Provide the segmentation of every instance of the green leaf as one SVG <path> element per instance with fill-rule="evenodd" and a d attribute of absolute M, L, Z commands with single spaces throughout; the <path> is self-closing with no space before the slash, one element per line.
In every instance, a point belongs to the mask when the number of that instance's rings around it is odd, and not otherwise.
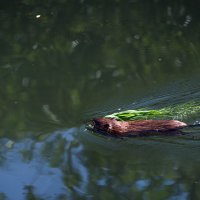
<path fill-rule="evenodd" d="M 181 119 L 186 118 L 190 116 L 195 114 L 195 115 L 199 113 L 200 115 L 200 103 L 198 103 L 193 101 L 182 104 L 172 106 L 156 110 L 146 110 L 142 109 L 136 110 L 128 110 L 111 114 L 104 116 L 107 118 L 114 118 L 121 121 L 135 120 L 154 119 Z"/>
<path fill-rule="evenodd" d="M 167 110 L 163 109 L 159 109 L 161 110 L 129 110 L 116 113 L 110 114 L 111 115 L 107 115 L 104 117 L 111 118 L 115 118 L 115 119 L 124 121 L 131 120 L 144 119 L 157 118 L 155 117 L 159 118 L 160 116 L 160 118 L 170 114 Z"/>

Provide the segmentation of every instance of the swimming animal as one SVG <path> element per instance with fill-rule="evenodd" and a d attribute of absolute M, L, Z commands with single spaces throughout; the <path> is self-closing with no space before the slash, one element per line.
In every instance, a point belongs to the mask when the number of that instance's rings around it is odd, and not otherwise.
<path fill-rule="evenodd" d="M 89 129 L 91 129 L 97 132 L 99 132 L 107 134 L 114 136 L 140 136 L 161 135 L 165 135 L 179 132 L 179 130 L 185 127 L 188 127 L 189 125 L 183 122 L 176 120 L 154 120 L 150 119 L 146 120 L 139 120 L 121 121 L 111 118 L 101 117 L 103 118 L 96 118 L 92 120 L 89 122 L 90 126 Z"/>

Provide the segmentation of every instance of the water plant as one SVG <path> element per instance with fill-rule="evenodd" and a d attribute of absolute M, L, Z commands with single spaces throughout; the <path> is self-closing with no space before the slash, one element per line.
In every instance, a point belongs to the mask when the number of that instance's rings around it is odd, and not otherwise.
<path fill-rule="evenodd" d="M 200 113 L 200 103 L 193 101 L 185 103 L 178 105 L 170 106 L 165 108 L 149 110 L 145 108 L 146 109 L 131 110 L 127 110 L 111 114 L 104 116 L 107 118 L 114 118 L 121 121 L 135 120 L 156 119 L 183 119 L 188 117 L 189 116 Z"/>

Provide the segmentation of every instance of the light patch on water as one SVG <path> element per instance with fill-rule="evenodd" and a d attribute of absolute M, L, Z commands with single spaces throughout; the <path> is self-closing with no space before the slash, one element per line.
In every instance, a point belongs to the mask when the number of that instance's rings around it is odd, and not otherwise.
<path fill-rule="evenodd" d="M 165 186 L 169 186 L 175 184 L 175 181 L 170 179 L 166 179 L 165 181 L 164 179 L 163 185 Z"/>
<path fill-rule="evenodd" d="M 59 123 L 60 122 L 55 114 L 51 111 L 50 106 L 46 104 L 47 105 L 43 105 L 42 108 L 45 114 L 53 121 L 57 123 Z"/>
<path fill-rule="evenodd" d="M 24 77 L 22 80 L 22 84 L 24 87 L 28 87 L 30 80 L 28 77 Z"/>
<path fill-rule="evenodd" d="M 20 143 L 16 143 L 13 150 L 6 152 L 6 159 L 3 166 L 0 169 L 0 175 L 1 179 L 0 184 L 1 192 L 6 194 L 8 199 L 16 199 L 16 197 L 21 200 L 25 199 L 26 193 L 26 187 L 29 186 L 33 187 L 34 191 L 34 194 L 41 196 L 46 197 L 46 199 L 54 199 L 55 195 L 61 194 L 66 192 L 66 188 L 63 184 L 61 171 L 57 168 L 51 168 L 47 162 L 46 162 L 37 155 L 40 151 L 41 145 L 37 145 L 35 150 L 34 155 L 36 153 L 35 157 L 29 162 L 24 162 L 23 158 L 20 153 L 26 145 L 31 146 L 33 141 L 27 140 Z"/>
<path fill-rule="evenodd" d="M 71 44 L 72 48 L 74 48 L 79 45 L 79 41 L 78 40 L 74 40 L 74 42 L 73 40 Z"/>
<path fill-rule="evenodd" d="M 32 192 L 34 196 L 38 197 L 42 197 L 44 199 L 54 200 L 61 195 L 63 195 L 68 199 L 70 199 L 71 191 L 68 187 L 63 180 L 63 176 L 69 177 L 73 173 L 78 173 L 81 178 L 78 183 L 73 185 L 74 189 L 75 190 L 84 192 L 88 183 L 88 179 L 89 175 L 88 170 L 84 165 L 82 160 L 82 156 L 83 146 L 78 143 L 74 146 L 75 140 L 74 133 L 77 133 L 77 128 L 73 128 L 61 131 L 57 131 L 51 134 L 46 138 L 42 141 L 37 142 L 30 139 L 26 139 L 19 142 L 15 142 L 15 145 L 10 150 L 6 146 L 11 140 L 3 139 L 0 140 L 2 148 L 0 150 L 4 154 L 5 158 L 2 162 L 0 168 L 0 175 L 1 179 L 0 184 L 0 193 L 5 194 L 7 199 L 15 199 L 16 197 L 21 200 L 27 199 L 27 195 Z M 52 153 L 55 153 L 57 146 L 65 139 L 65 147 L 63 151 L 60 155 L 64 154 L 63 155 L 61 166 L 68 167 L 66 166 L 72 165 L 71 170 L 67 171 L 63 170 L 64 167 L 52 166 L 52 160 L 56 159 Z M 47 158 L 44 154 L 44 148 L 51 143 L 53 144 L 48 156 Z M 27 152 L 32 156 L 28 159 L 23 156 L 23 152 Z M 69 158 L 72 158 L 72 163 L 70 163 Z"/>
<path fill-rule="evenodd" d="M 106 182 L 107 182 L 105 178 L 100 178 L 102 179 L 99 179 L 96 181 L 97 185 L 102 186 L 106 186 Z"/>
<path fill-rule="evenodd" d="M 185 27 L 187 27 L 192 20 L 192 17 L 189 15 L 187 15 L 185 21 L 183 25 Z"/>
<path fill-rule="evenodd" d="M 188 200 L 189 193 L 187 192 L 183 192 L 178 195 L 174 195 L 173 197 L 167 199 L 170 200 Z"/>
<path fill-rule="evenodd" d="M 41 15 L 39 14 L 35 16 L 37 19 L 41 17 Z"/>
<path fill-rule="evenodd" d="M 136 188 L 139 190 L 144 190 L 149 186 L 150 186 L 151 181 L 147 179 L 140 179 L 142 180 L 137 180 L 135 183 Z"/>

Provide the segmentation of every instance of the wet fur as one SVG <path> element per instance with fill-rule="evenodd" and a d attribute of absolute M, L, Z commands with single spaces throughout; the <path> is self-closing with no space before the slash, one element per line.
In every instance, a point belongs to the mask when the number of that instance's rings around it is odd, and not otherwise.
<path fill-rule="evenodd" d="M 115 119 L 107 118 L 96 118 L 98 119 L 93 119 L 92 122 L 93 130 L 104 134 L 108 134 L 114 136 L 140 136 L 161 135 L 169 135 L 180 134 L 180 129 L 181 129 L 187 126 L 187 124 L 186 123 L 175 120 L 144 120 L 124 121 L 119 121 Z"/>

